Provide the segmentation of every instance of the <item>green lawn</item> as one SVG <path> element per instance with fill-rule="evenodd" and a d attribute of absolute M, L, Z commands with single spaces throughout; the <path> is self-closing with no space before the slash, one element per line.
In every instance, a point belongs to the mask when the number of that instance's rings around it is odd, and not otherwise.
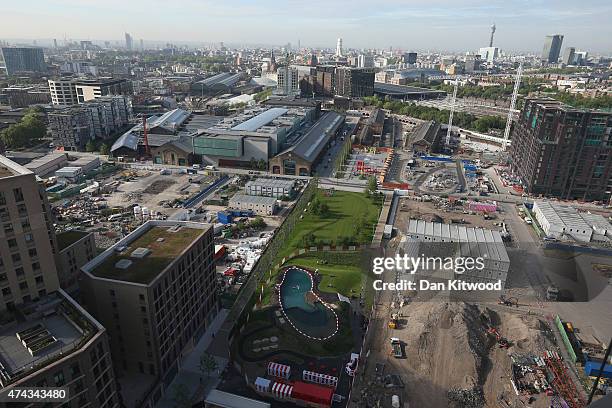
<path fill-rule="evenodd" d="M 339 240 L 346 237 L 359 244 L 370 243 L 372 239 L 382 204 L 374 199 L 366 196 L 362 193 L 336 191 L 330 196 L 323 195 L 323 190 L 319 190 L 316 195 L 321 202 L 329 205 L 329 213 L 325 216 L 316 215 L 307 209 L 301 220 L 297 224 L 287 244 L 279 253 L 278 260 L 299 248 L 303 248 L 304 237 L 309 233 L 313 234 L 318 244 L 337 244 Z"/>
<path fill-rule="evenodd" d="M 319 290 L 323 292 L 339 293 L 347 297 L 354 296 L 358 296 L 361 290 L 364 275 L 362 265 L 359 264 L 361 257 L 359 253 L 338 253 L 321 252 L 317 253 L 312 253 L 291 259 L 287 264 L 296 265 L 304 267 L 313 270 L 318 269 L 322 277 L 322 280 L 319 285 Z"/>

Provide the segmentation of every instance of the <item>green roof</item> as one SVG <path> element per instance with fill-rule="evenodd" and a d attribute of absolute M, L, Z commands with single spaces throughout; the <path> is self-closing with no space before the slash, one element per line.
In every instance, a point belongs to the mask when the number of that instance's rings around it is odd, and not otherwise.
<path fill-rule="evenodd" d="M 94 276 L 144 284 L 148 284 L 166 268 L 176 258 L 207 230 L 182 226 L 177 231 L 172 227 L 154 226 L 129 243 L 126 249 L 121 252 L 115 251 L 91 271 Z M 130 255 L 138 248 L 147 248 L 150 252 L 142 258 L 131 257 Z M 123 259 L 131 261 L 130 265 L 124 269 L 116 267 L 117 262 Z"/>
<path fill-rule="evenodd" d="M 60 252 L 61 251 L 78 241 L 84 237 L 89 234 L 88 232 L 75 230 L 67 231 L 57 234 L 56 236 L 59 248 Z"/>

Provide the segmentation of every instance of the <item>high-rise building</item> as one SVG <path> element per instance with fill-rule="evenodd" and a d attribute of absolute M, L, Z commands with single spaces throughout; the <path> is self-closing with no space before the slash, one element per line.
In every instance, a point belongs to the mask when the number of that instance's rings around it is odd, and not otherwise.
<path fill-rule="evenodd" d="M 127 50 L 131 51 L 133 48 L 133 40 L 132 36 L 128 33 L 125 33 L 125 45 Z"/>
<path fill-rule="evenodd" d="M 133 91 L 131 82 L 126 79 L 120 79 L 105 77 L 104 78 L 86 79 L 80 78 L 63 78 L 48 80 L 53 105 L 71 105 L 78 104 L 108 95 L 131 95 Z"/>
<path fill-rule="evenodd" d="M 575 55 L 575 48 L 573 47 L 567 47 L 564 52 L 562 59 L 562 63 L 566 65 L 574 65 L 576 60 Z"/>
<path fill-rule="evenodd" d="M 65 387 L 69 389 L 68 394 L 69 401 L 61 405 L 66 407 L 117 408 L 122 406 L 118 391 L 111 358 L 107 332 L 103 326 L 62 290 L 43 296 L 40 300 L 30 305 L 27 313 L 16 313 L 11 323 L 2 325 L 0 329 L 0 386 L 4 392 L 16 387 Z M 41 403 L 23 404 L 15 403 L 15 406 L 25 406 L 32 407 L 46 405 Z M 10 402 L 2 406 L 12 406 Z"/>
<path fill-rule="evenodd" d="M 277 94 L 282 95 L 300 95 L 299 78 L 299 74 L 297 68 L 286 65 L 277 69 Z"/>
<path fill-rule="evenodd" d="M 38 47 L 2 47 L 1 49 L 3 58 L 5 63 L 6 71 L 7 75 L 11 76 L 20 73 L 28 73 L 32 72 L 39 73 L 45 73 L 47 69 L 44 59 L 43 49 Z"/>
<path fill-rule="evenodd" d="M 326 96 L 333 96 L 334 94 L 336 79 L 336 67 L 331 65 L 318 65 L 316 68 L 316 78 L 313 85 L 315 95 Z"/>
<path fill-rule="evenodd" d="M 163 221 L 149 221 L 81 268 L 80 286 L 86 309 L 108 329 L 114 365 L 120 382 L 134 375 L 141 380 L 147 375 L 151 380 L 144 395 L 136 395 L 126 388 L 124 393 L 141 401 L 169 384 L 177 372 L 180 360 L 184 352 L 192 347 L 205 332 L 218 311 L 216 273 L 213 259 L 214 255 L 213 225 L 189 222 Z M 125 399 L 126 406 L 131 406 Z"/>
<path fill-rule="evenodd" d="M 141 39 L 139 40 L 140 44 L 140 50 L 143 51 L 144 51 L 144 44 L 143 39 Z"/>
<path fill-rule="evenodd" d="M 97 98 L 80 105 L 70 107 L 48 113 L 49 127 L 55 145 L 71 151 L 80 151 L 84 150 L 88 142 L 95 139 L 105 139 L 129 124 L 132 116 L 131 100 L 127 96 L 116 95 Z"/>
<path fill-rule="evenodd" d="M 57 249 L 57 245 L 53 228 L 53 221 L 44 188 L 38 183 L 33 172 L 1 155 L 0 157 L 0 220 L 3 224 L 0 246 L 0 288 L 2 295 L 0 305 L 0 311 L 14 308 L 18 305 L 32 301 L 58 289 L 59 283 L 54 258 Z"/>
<path fill-rule="evenodd" d="M 467 56 L 466 56 L 464 68 L 466 73 L 473 73 L 473 72 L 481 70 L 481 62 L 480 55 L 469 55 Z"/>
<path fill-rule="evenodd" d="M 554 35 L 548 35 L 545 37 L 545 41 L 542 55 L 541 59 L 543 63 L 553 64 L 557 63 L 559 57 L 564 36 L 559 34 Z"/>
<path fill-rule="evenodd" d="M 343 43 L 342 38 L 338 38 L 337 40 L 336 53 L 335 55 L 338 57 L 342 57 L 343 55 Z"/>
<path fill-rule="evenodd" d="M 593 110 L 577 109 L 548 98 L 527 98 L 512 134 L 510 153 L 513 171 L 521 177 L 526 191 L 531 194 L 560 197 L 564 199 L 609 200 L 612 189 L 612 113 Z"/>
<path fill-rule="evenodd" d="M 403 55 L 403 62 L 406 64 L 415 64 L 417 60 L 417 53 L 415 52 L 408 52 Z"/>
<path fill-rule="evenodd" d="M 335 95 L 353 98 L 358 98 L 366 96 L 372 96 L 374 93 L 374 85 L 375 73 L 373 69 L 368 68 L 337 67 L 336 71 L 335 90 Z"/>
<path fill-rule="evenodd" d="M 482 47 L 484 48 L 480 48 L 478 54 L 481 56 L 482 60 L 492 63 L 493 62 L 499 57 L 500 51 L 498 47 Z"/>
<path fill-rule="evenodd" d="M 370 55 L 359 55 L 358 58 L 357 63 L 357 67 L 360 68 L 373 68 L 374 66 L 374 57 Z"/>

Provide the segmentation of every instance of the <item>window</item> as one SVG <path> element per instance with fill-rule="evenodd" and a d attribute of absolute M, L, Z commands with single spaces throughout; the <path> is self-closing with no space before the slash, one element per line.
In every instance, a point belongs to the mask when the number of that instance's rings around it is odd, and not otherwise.
<path fill-rule="evenodd" d="M 0 205 L 6 205 L 6 199 L 3 192 L 0 192 Z"/>
<path fill-rule="evenodd" d="M 14 253 L 16 254 L 12 254 L 11 257 L 13 263 L 19 263 L 21 261 L 21 257 L 20 257 L 19 253 Z"/>
<path fill-rule="evenodd" d="M 8 223 L 4 224 L 4 232 L 7 234 L 11 234 L 15 231 L 14 230 L 12 223 Z"/>
<path fill-rule="evenodd" d="M 15 272 L 17 276 L 22 276 L 24 275 L 24 271 L 23 267 L 17 267 L 19 268 L 15 268 Z"/>
<path fill-rule="evenodd" d="M 21 290 L 26 290 L 28 289 L 28 285 L 27 282 L 23 281 L 25 282 L 21 282 L 20 281 L 19 286 Z"/>
<path fill-rule="evenodd" d="M 11 291 L 9 287 L 5 288 L 2 289 L 2 294 L 5 296 L 11 295 Z"/>
<path fill-rule="evenodd" d="M 32 258 L 36 257 L 37 255 L 37 253 L 36 248 L 30 248 L 28 251 L 29 256 Z"/>
<path fill-rule="evenodd" d="M 65 380 L 64 376 L 63 371 L 58 371 L 54 376 L 54 381 L 56 386 L 60 387 L 64 385 L 65 384 Z"/>
<path fill-rule="evenodd" d="M 34 241 L 33 235 L 31 234 L 24 234 L 25 241 L 28 243 L 30 243 Z"/>
<path fill-rule="evenodd" d="M 13 238 L 8 240 L 8 244 L 9 248 L 14 248 L 18 246 L 17 243 L 16 239 Z"/>
<path fill-rule="evenodd" d="M 73 378 L 73 379 L 81 374 L 80 367 L 78 363 L 74 363 L 70 368 L 71 377 Z"/>
<path fill-rule="evenodd" d="M 20 216 L 23 216 L 27 215 L 27 209 L 25 204 L 18 204 L 17 206 L 18 212 Z"/>
<path fill-rule="evenodd" d="M 35 279 L 37 285 L 42 284 L 43 284 L 43 277 L 41 276 L 37 276 Z"/>
<path fill-rule="evenodd" d="M 35 262 L 31 264 L 33 271 L 38 271 L 42 268 L 40 268 L 40 264 L 39 262 Z"/>
<path fill-rule="evenodd" d="M 13 189 L 15 200 L 17 203 L 24 201 L 24 199 L 23 192 L 21 188 L 17 188 Z"/>

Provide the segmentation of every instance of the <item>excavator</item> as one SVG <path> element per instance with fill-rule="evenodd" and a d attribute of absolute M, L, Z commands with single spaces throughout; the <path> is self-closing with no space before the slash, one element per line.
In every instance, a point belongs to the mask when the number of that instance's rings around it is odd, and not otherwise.
<path fill-rule="evenodd" d="M 510 297 L 506 298 L 504 295 L 500 295 L 498 302 L 498 304 L 513 307 L 511 306 L 517 307 L 519 306 L 518 302 L 518 298 L 514 297 Z"/>

